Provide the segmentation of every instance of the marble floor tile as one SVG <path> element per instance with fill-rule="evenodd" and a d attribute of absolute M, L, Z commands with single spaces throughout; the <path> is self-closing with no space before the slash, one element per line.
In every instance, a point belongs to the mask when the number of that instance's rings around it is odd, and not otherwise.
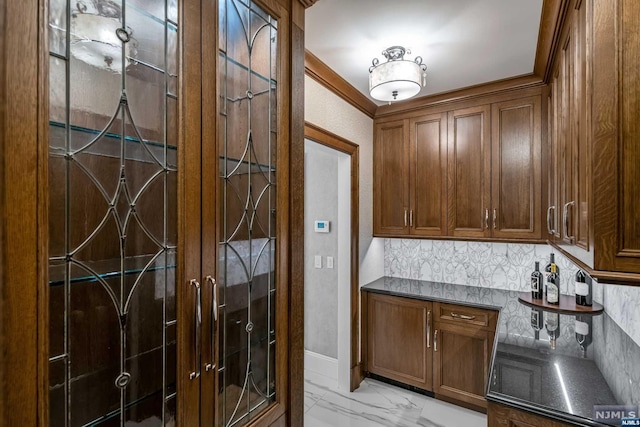
<path fill-rule="evenodd" d="M 436 400 L 426 396 L 371 379 L 366 379 L 357 390 L 351 393 L 326 386 L 320 377 L 305 374 L 305 427 L 412 427 L 416 426 L 427 427 L 457 427 L 463 425 L 471 427 L 486 427 L 486 416 Z"/>

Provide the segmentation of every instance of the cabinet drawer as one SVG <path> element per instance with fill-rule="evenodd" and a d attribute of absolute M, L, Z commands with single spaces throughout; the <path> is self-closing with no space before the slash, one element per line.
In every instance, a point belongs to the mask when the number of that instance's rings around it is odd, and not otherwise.
<path fill-rule="evenodd" d="M 455 324 L 461 324 L 472 325 L 486 329 L 494 329 L 496 323 L 497 315 L 497 311 L 472 307 L 443 303 L 435 303 L 435 317 L 437 321 Z"/>

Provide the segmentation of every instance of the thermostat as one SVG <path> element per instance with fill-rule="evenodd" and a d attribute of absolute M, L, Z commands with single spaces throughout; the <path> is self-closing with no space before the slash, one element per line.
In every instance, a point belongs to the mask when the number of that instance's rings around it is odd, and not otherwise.
<path fill-rule="evenodd" d="M 315 221 L 314 226 L 314 231 L 318 233 L 329 233 L 330 229 L 330 222 L 325 220 L 318 220 L 320 221 Z"/>

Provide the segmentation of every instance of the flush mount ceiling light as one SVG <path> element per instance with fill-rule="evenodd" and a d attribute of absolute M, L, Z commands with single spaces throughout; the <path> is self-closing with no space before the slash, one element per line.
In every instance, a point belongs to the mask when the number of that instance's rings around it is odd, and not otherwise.
<path fill-rule="evenodd" d="M 76 58 L 95 67 L 119 73 L 123 72 L 123 59 L 127 67 L 136 53 L 137 42 L 132 36 L 132 29 L 122 25 L 122 10 L 120 5 L 110 0 L 91 0 L 86 2 L 78 1 L 72 11 L 71 18 L 71 54 Z"/>
<path fill-rule="evenodd" d="M 422 64 L 422 58 L 418 56 L 412 61 L 403 59 L 405 54 L 410 54 L 411 52 L 403 47 L 399 46 L 392 46 L 381 53 L 388 61 L 380 64 L 378 58 L 373 58 L 372 65 L 369 69 L 369 88 L 371 96 L 375 99 L 388 102 L 405 100 L 410 98 L 419 93 L 420 89 L 426 85 L 426 65 Z"/>

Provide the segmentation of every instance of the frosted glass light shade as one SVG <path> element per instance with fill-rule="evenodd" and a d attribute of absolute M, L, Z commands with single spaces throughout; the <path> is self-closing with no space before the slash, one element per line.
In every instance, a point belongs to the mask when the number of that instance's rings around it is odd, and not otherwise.
<path fill-rule="evenodd" d="M 122 65 L 123 59 L 122 42 L 115 32 L 123 25 L 117 19 L 86 13 L 78 13 L 72 18 L 71 27 L 71 54 L 79 60 L 95 67 L 119 73 L 123 71 Z M 126 42 L 124 54 L 127 67 L 131 53 L 131 45 Z"/>
<path fill-rule="evenodd" d="M 371 96 L 376 99 L 382 101 L 398 101 L 410 98 L 418 94 L 421 88 L 422 72 L 421 67 L 417 62 L 402 60 L 395 60 L 380 64 L 371 69 L 369 76 L 369 87 Z"/>

